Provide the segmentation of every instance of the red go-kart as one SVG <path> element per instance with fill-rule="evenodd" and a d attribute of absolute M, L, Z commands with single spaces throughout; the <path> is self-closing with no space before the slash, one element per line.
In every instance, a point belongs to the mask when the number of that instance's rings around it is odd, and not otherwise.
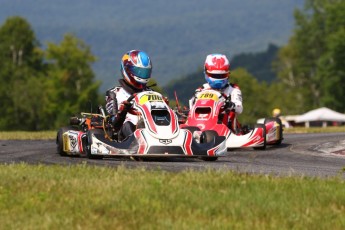
<path fill-rule="evenodd" d="M 180 123 L 181 128 L 188 128 L 194 131 L 193 135 L 200 138 L 202 142 L 206 142 L 214 136 L 226 136 L 226 147 L 229 149 L 251 147 L 255 149 L 265 149 L 267 145 L 280 145 L 283 139 L 282 121 L 278 118 L 266 118 L 263 124 L 255 124 L 253 129 L 242 127 L 237 119 L 234 111 L 228 111 L 224 108 L 226 97 L 221 92 L 214 90 L 206 90 L 201 92 L 196 95 L 195 102 L 188 112 L 185 122 Z M 205 130 L 213 130 L 213 132 L 201 133 Z"/>

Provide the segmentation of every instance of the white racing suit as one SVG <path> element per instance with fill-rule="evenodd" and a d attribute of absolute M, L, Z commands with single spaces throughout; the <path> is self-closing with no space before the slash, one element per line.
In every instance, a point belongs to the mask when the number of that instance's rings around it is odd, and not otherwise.
<path fill-rule="evenodd" d="M 115 106 L 116 104 L 117 106 L 117 111 L 121 110 L 121 104 L 129 98 L 132 95 L 123 88 L 119 86 L 110 89 L 107 91 L 111 91 L 115 93 L 117 102 L 116 100 Z M 112 99 L 107 95 L 106 96 L 106 109 L 109 115 L 110 114 L 115 115 L 113 105 L 114 107 L 114 103 Z M 139 116 L 128 113 L 127 112 L 125 122 L 129 121 L 135 125 L 136 125 L 138 121 L 138 117 Z"/>
<path fill-rule="evenodd" d="M 106 103 L 106 110 L 108 114 L 113 115 L 114 115 L 113 119 L 118 119 L 117 115 L 124 109 L 123 104 L 129 97 L 135 93 L 138 93 L 144 91 L 153 91 L 149 88 L 147 87 L 143 88 L 145 89 L 139 90 L 130 86 L 122 79 L 119 80 L 120 86 L 114 87 L 108 90 L 107 90 L 105 99 Z M 138 116 L 127 112 L 124 119 L 123 123 L 120 128 L 119 133 L 119 139 L 121 140 L 133 133 L 137 124 L 139 119 Z M 114 100 L 109 96 L 111 92 L 115 93 L 116 97 L 116 101 L 114 103 Z M 118 107 L 114 109 L 114 105 Z"/>
<path fill-rule="evenodd" d="M 225 97 L 230 97 L 231 103 L 232 101 L 235 105 L 234 109 L 236 114 L 237 115 L 241 114 L 243 110 L 242 99 L 242 94 L 240 89 L 238 85 L 234 84 L 227 84 L 223 89 L 219 90 Z M 194 97 L 189 100 L 189 108 L 191 108 L 195 101 L 195 99 L 199 93 L 203 91 L 204 90 L 212 90 L 212 89 L 208 83 L 204 83 L 202 87 L 197 89 L 195 92 Z"/>

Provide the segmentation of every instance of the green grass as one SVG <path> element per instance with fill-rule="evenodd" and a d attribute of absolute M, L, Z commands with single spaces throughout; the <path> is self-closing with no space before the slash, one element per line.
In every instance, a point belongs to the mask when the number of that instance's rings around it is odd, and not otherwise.
<path fill-rule="evenodd" d="M 57 131 L 34 131 L 36 132 L 30 131 L 0 131 L 0 140 L 35 140 L 40 139 L 44 140 L 49 139 L 55 139 Z"/>
<path fill-rule="evenodd" d="M 341 177 L 325 179 L 298 177 L 276 177 L 264 175 L 253 175 L 211 170 L 171 173 L 159 170 L 149 171 L 142 169 L 135 169 L 99 167 L 82 164 L 76 166 L 12 164 L 1 164 L 0 169 L 0 229 L 146 229 L 333 229 L 345 229 L 345 182 Z M 0 139 L 54 139 L 57 132 L 1 132 Z"/>
<path fill-rule="evenodd" d="M 332 126 L 330 127 L 324 127 L 326 128 L 318 127 L 312 127 L 308 128 L 302 127 L 284 128 L 284 133 L 322 133 L 339 132 L 345 132 L 345 126 Z"/>
<path fill-rule="evenodd" d="M 297 177 L 290 177 L 280 178 L 268 176 L 258 176 L 221 171 L 207 170 L 201 172 L 189 171 L 178 173 L 171 173 L 163 171 L 147 171 L 143 169 L 127 169 L 123 167 L 113 168 L 90 166 L 83 164 L 76 166 L 33 166 L 25 164 L 0 165 L 0 217 L 1 229 L 333 229 L 345 229 L 345 182 L 339 178 L 322 179 Z"/>

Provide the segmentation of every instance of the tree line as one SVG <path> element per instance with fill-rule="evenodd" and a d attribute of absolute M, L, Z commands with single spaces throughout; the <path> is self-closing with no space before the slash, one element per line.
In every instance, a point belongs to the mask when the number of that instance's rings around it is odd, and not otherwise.
<path fill-rule="evenodd" d="M 239 84 L 243 95 L 244 111 L 240 118 L 243 123 L 255 123 L 258 118 L 270 116 L 273 108 L 280 108 L 285 115 L 292 115 L 304 113 L 312 109 L 325 106 L 345 114 L 345 5 L 345 0 L 306 0 L 304 9 L 294 11 L 295 27 L 293 34 L 286 45 L 278 49 L 277 53 L 269 52 L 276 50 L 272 46 L 264 53 L 257 55 L 252 54 L 246 55 L 241 55 L 233 60 L 237 67 L 231 71 L 230 81 Z M 165 88 L 170 97 L 176 89 L 180 99 L 184 104 L 193 94 L 193 90 L 205 82 L 202 69 L 196 72 L 180 79 L 170 82 Z M 271 76 L 271 72 L 264 68 L 265 71 L 257 71 L 266 63 L 261 60 L 272 58 L 271 68 L 277 77 L 275 80 L 261 76 L 261 72 Z"/>
<path fill-rule="evenodd" d="M 281 95 L 281 104 L 285 105 L 286 110 L 296 113 L 323 106 L 325 106 L 343 113 L 345 112 L 345 50 L 345 1 L 341 0 L 307 0 L 304 10 L 295 10 L 295 30 L 287 45 L 283 47 L 279 52 L 279 57 L 275 65 L 278 74 L 279 84 L 276 85 Z"/>
<path fill-rule="evenodd" d="M 43 130 L 52 129 L 68 122 L 68 117 L 79 112 L 84 109 L 86 105 L 93 105 L 99 102 L 98 90 L 100 83 L 95 81 L 95 76 L 91 67 L 91 64 L 96 61 L 96 57 L 90 52 L 90 48 L 82 41 L 70 34 L 66 34 L 60 44 L 48 43 L 45 50 L 42 49 L 31 27 L 27 21 L 20 17 L 9 17 L 0 28 L 0 99 L 1 103 L 0 130 Z"/>
<path fill-rule="evenodd" d="M 0 28 L 0 99 L 2 107 L 2 112 L 0 118 L 0 130 L 40 130 L 55 129 L 60 126 L 67 124 L 69 117 L 82 111 L 89 111 L 95 108 L 99 103 L 103 103 L 103 94 L 99 94 L 100 82 L 95 80 L 95 75 L 91 66 L 98 59 L 90 52 L 90 47 L 81 40 L 71 34 L 66 34 L 59 44 L 47 43 L 46 48 L 42 48 L 29 23 L 21 17 L 9 17 Z M 295 28 L 292 36 L 286 45 L 279 48 L 271 67 L 278 77 L 274 81 L 257 80 L 260 72 L 255 72 L 256 65 L 246 69 L 239 66 L 231 72 L 230 80 L 240 85 L 244 98 L 244 112 L 240 119 L 242 123 L 255 123 L 256 119 L 269 116 L 273 108 L 279 107 L 286 114 L 299 114 L 318 107 L 325 106 L 343 113 L 345 112 L 345 2 L 341 0 L 305 0 L 305 7 L 301 10 L 295 10 Z M 205 82 L 201 68 L 192 75 L 175 80 L 163 88 L 156 86 L 158 90 L 169 95 L 172 107 L 175 103 L 172 91 L 176 90 L 180 100 L 184 103 L 193 95 L 193 90 Z"/>

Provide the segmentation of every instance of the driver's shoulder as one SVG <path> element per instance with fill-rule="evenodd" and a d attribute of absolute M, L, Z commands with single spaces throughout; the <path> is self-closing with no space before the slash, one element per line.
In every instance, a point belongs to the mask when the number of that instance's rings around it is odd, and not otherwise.
<path fill-rule="evenodd" d="M 232 88 L 239 89 L 240 89 L 239 85 L 235 83 L 231 83 L 229 84 Z"/>

